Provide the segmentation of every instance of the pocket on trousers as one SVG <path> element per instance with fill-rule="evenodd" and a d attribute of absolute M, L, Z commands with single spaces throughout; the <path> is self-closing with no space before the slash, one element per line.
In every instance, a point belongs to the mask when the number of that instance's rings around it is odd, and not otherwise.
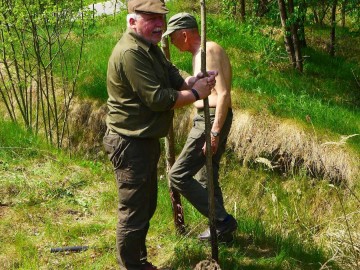
<path fill-rule="evenodd" d="M 105 135 L 103 138 L 103 144 L 106 154 L 110 155 L 114 152 L 116 148 L 119 143 L 119 141 L 120 137 L 117 135 Z"/>
<path fill-rule="evenodd" d="M 148 185 L 143 178 L 138 178 L 126 179 L 127 178 L 117 181 L 118 187 L 118 197 L 119 203 L 118 208 L 119 220 L 120 226 L 126 226 L 126 230 L 132 229 L 139 229 L 143 228 L 148 220 L 148 213 L 147 208 L 149 207 L 148 202 L 148 198 L 149 194 Z"/>
<path fill-rule="evenodd" d="M 139 177 L 139 173 L 136 173 L 131 166 L 127 166 L 129 167 L 119 168 L 121 169 L 116 169 L 116 176 L 118 183 L 123 183 L 129 185 L 137 185 L 142 183 L 146 181 L 146 178 L 144 177 Z"/>
<path fill-rule="evenodd" d="M 195 147 L 195 149 L 199 149 L 199 151 L 201 150 L 204 145 L 205 141 L 205 137 L 204 130 L 202 130 L 196 127 L 192 128 L 188 136 L 188 138 L 186 144 L 187 145 L 193 147 Z"/>
<path fill-rule="evenodd" d="M 115 170 L 128 165 L 124 164 L 123 165 L 124 157 L 124 150 L 126 146 L 126 141 L 122 139 L 119 135 L 108 135 L 104 136 L 103 141 L 104 148 L 109 158 L 112 163 Z"/>
<path fill-rule="evenodd" d="M 202 117 L 196 115 L 193 121 L 193 126 L 189 133 L 188 137 L 195 139 L 201 138 L 203 136 L 205 139 L 205 123 Z"/>

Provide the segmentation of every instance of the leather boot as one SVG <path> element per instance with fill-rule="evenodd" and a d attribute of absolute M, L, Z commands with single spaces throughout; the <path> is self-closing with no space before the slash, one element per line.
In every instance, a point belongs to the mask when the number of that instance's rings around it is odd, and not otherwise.
<path fill-rule="evenodd" d="M 237 222 L 232 215 L 229 215 L 226 219 L 226 221 L 216 221 L 216 231 L 218 239 L 219 242 L 223 242 L 227 243 L 232 241 L 233 239 L 233 232 L 235 232 L 237 228 Z M 210 241 L 211 237 L 210 228 L 208 228 L 202 233 L 198 236 L 199 239 L 203 241 Z"/>

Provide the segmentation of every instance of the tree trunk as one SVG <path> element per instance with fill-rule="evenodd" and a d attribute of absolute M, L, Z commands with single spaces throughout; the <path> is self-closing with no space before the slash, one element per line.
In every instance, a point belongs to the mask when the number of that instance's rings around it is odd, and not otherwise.
<path fill-rule="evenodd" d="M 307 5 L 305 0 L 302 0 L 299 5 L 300 16 L 299 21 L 299 28 L 298 32 L 299 36 L 299 40 L 301 48 L 303 48 L 307 47 L 305 29 L 305 25 L 307 9 Z"/>
<path fill-rule="evenodd" d="M 295 57 L 296 61 L 296 67 L 301 73 L 303 70 L 303 62 L 300 44 L 298 36 L 298 22 L 297 24 L 298 19 L 296 17 L 291 24 L 290 28 L 293 42 L 294 48 Z M 288 0 L 288 6 L 289 16 L 295 15 L 294 14 L 294 4 L 293 0 Z"/>
<path fill-rule="evenodd" d="M 324 24 L 324 20 L 326 16 L 328 10 L 330 6 L 326 0 L 321 0 L 319 4 L 320 4 L 320 7 L 319 22 L 322 27 Z"/>
<path fill-rule="evenodd" d="M 172 187 L 171 186 L 169 182 L 169 190 L 173 211 L 173 216 L 175 227 L 177 232 L 181 234 L 185 234 L 185 226 L 183 208 L 182 206 L 180 193 Z M 173 125 L 172 122 L 168 134 L 165 139 L 166 157 L 167 168 L 167 172 L 169 172 L 171 168 L 175 161 L 174 133 L 173 126 Z"/>
<path fill-rule="evenodd" d="M 289 59 L 294 68 L 296 67 L 296 60 L 294 48 L 293 41 L 291 37 L 291 31 L 289 27 L 288 27 L 286 23 L 287 21 L 287 15 L 286 8 L 284 0 L 278 0 L 278 3 L 280 12 L 280 16 L 283 29 L 284 33 L 284 39 L 285 47 L 289 57 Z"/>
<path fill-rule="evenodd" d="M 237 10 L 237 2 L 238 1 L 234 0 L 231 2 L 231 6 L 232 14 L 233 18 L 236 18 Z"/>
<path fill-rule="evenodd" d="M 240 17 L 242 22 L 245 22 L 246 11 L 245 10 L 245 0 L 240 0 Z"/>
<path fill-rule="evenodd" d="M 314 6 L 313 8 L 314 22 L 317 24 L 319 24 L 319 17 L 317 12 Z"/>
<path fill-rule="evenodd" d="M 267 13 L 269 9 L 268 10 L 268 5 L 269 1 L 267 0 L 260 0 L 259 3 L 256 14 L 258 17 L 262 17 Z"/>
<path fill-rule="evenodd" d="M 336 27 L 336 16 L 337 0 L 334 0 L 333 2 L 331 16 L 331 31 L 330 48 L 330 56 L 334 56 L 335 54 L 335 47 L 336 37 L 335 33 Z"/>
<path fill-rule="evenodd" d="M 347 2 L 348 2 L 347 0 L 343 0 L 342 6 L 341 9 L 341 25 L 344 29 L 346 22 L 346 10 Z"/>

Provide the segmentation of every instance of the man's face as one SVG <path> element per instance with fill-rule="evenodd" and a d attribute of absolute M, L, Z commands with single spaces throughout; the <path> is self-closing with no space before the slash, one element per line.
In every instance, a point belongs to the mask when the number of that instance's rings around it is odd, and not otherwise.
<path fill-rule="evenodd" d="M 184 37 L 182 31 L 183 30 L 177 30 L 170 34 L 170 39 L 172 44 L 177 47 L 180 51 L 185 51 L 184 44 L 185 46 L 184 40 L 185 42 Z"/>
<path fill-rule="evenodd" d="M 135 31 L 141 36 L 148 41 L 155 45 L 159 43 L 161 41 L 163 28 L 164 26 L 164 15 L 160 14 L 142 14 L 144 13 L 136 15 L 136 20 L 134 20 L 131 24 L 131 28 Z"/>

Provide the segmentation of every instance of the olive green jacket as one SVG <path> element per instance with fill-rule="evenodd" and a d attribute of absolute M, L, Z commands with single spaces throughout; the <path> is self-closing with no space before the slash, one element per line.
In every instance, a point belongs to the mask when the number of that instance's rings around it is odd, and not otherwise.
<path fill-rule="evenodd" d="M 123 35 L 114 48 L 108 63 L 107 78 L 107 83 L 108 99 L 107 103 L 109 111 L 106 121 L 109 129 L 119 134 L 132 137 L 145 138 L 159 138 L 167 135 L 174 113 L 172 109 L 176 101 L 178 94 L 177 90 L 179 90 L 185 81 L 181 76 L 178 69 L 166 59 L 159 47 L 147 42 L 132 30 L 128 29 Z"/>

